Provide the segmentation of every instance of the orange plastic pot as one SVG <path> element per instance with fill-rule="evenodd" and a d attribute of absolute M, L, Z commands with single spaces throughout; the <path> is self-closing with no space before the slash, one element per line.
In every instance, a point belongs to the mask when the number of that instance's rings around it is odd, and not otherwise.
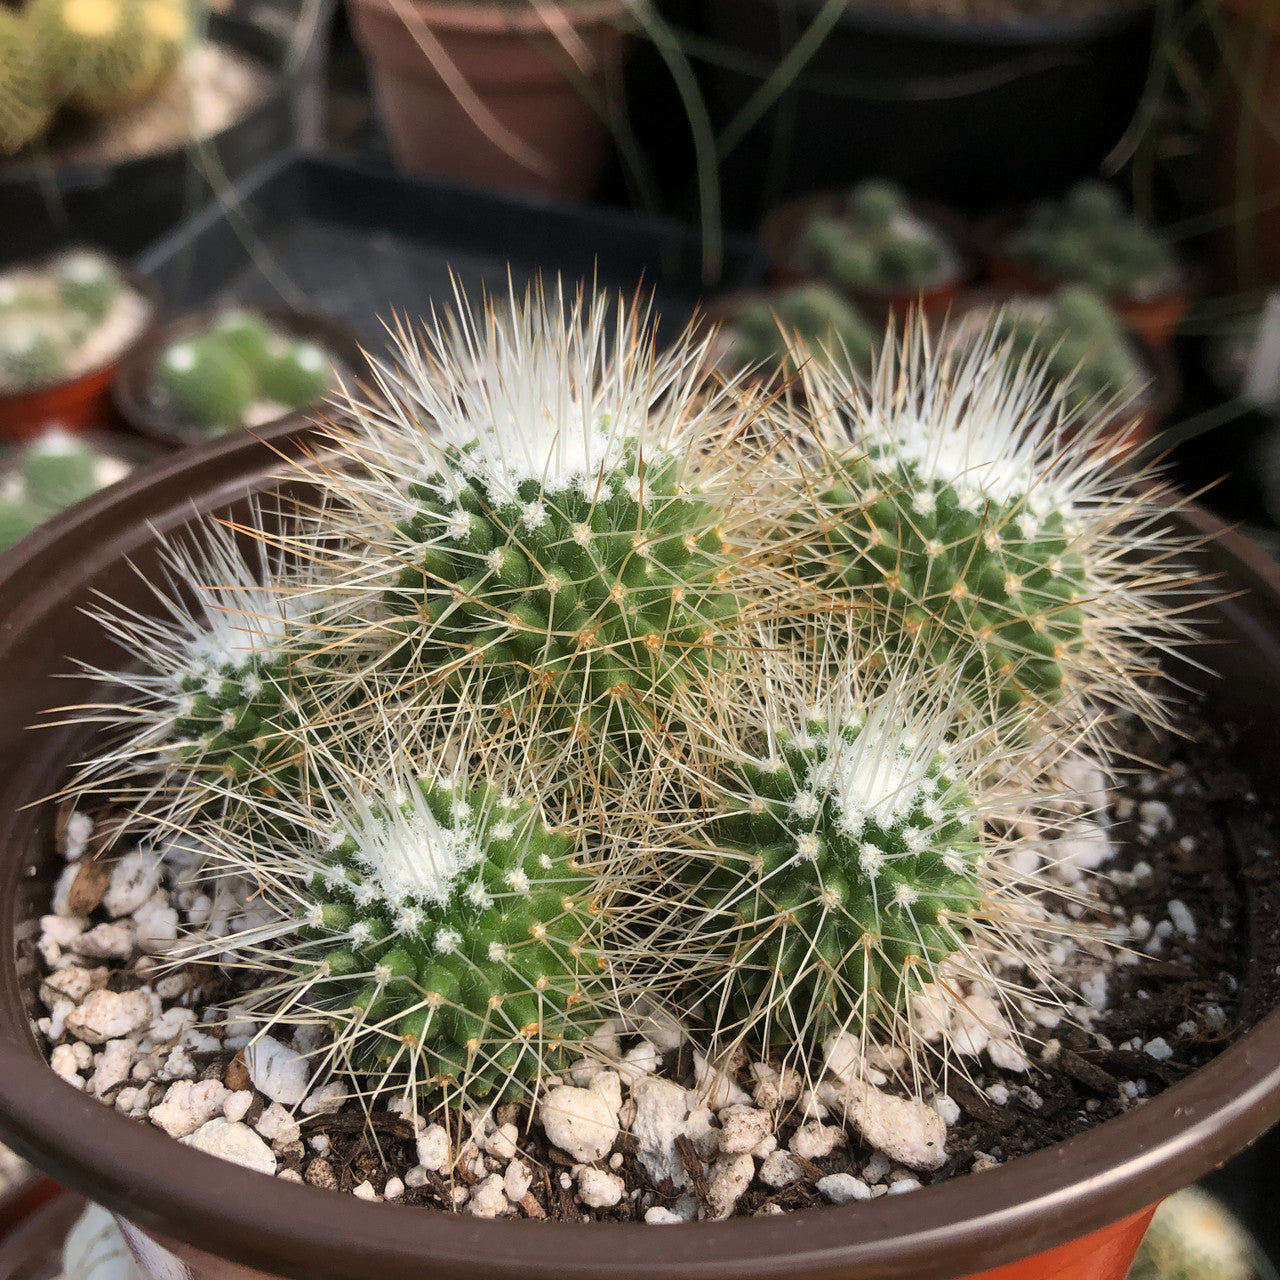
<path fill-rule="evenodd" d="M 0 438 L 29 440 L 55 424 L 70 432 L 79 433 L 110 425 L 114 421 L 111 400 L 111 387 L 120 366 L 150 333 L 159 309 L 159 291 L 151 280 L 116 264 L 127 284 L 145 299 L 150 309 L 150 317 L 134 340 L 107 364 L 73 379 L 24 392 L 0 396 Z"/>
<path fill-rule="evenodd" d="M 347 0 L 354 34 L 372 65 L 379 105 L 398 163 L 406 169 L 487 185 L 537 190 L 571 198 L 583 198 L 593 192 L 610 153 L 608 107 L 620 91 L 620 72 L 629 44 L 626 0 L 583 0 L 534 6 L 442 0 Z"/>
<path fill-rule="evenodd" d="M 978 238 L 984 270 L 989 282 L 997 288 L 1013 292 L 1048 293 L 1061 286 L 1066 281 L 1045 276 L 1009 257 L 1002 249 L 1003 242 L 1020 220 L 1019 215 L 1000 214 L 987 220 L 979 227 Z M 1189 308 L 1189 293 L 1185 288 L 1168 296 L 1142 301 L 1121 295 L 1107 295 L 1107 305 L 1154 347 L 1163 348 L 1169 345 L 1176 329 Z"/>
<path fill-rule="evenodd" d="M 184 1145 L 75 1089 L 51 1072 L 32 1031 L 29 1005 L 39 976 L 34 943 L 59 861 L 52 847 L 56 805 L 38 803 L 82 754 L 92 728 L 63 725 L 32 733 L 22 728 L 67 698 L 62 676 L 77 658 L 103 663 L 105 641 L 85 609 L 101 592 L 139 609 L 155 602 L 136 572 L 154 568 L 157 539 L 202 512 L 237 512 L 280 468 L 280 454 L 308 447 L 307 437 L 260 440 L 237 434 L 168 458 L 76 506 L 0 560 L 0 814 L 0 1137 L 47 1172 L 109 1207 L 182 1263 L 152 1251 L 147 1265 L 166 1280 L 567 1280 L 940 1280 L 993 1275 L 1000 1280 L 1120 1280 L 1151 1205 L 1238 1152 L 1280 1119 L 1280 1015 L 1266 1001 L 1261 950 L 1248 957 L 1240 992 L 1243 1032 L 1210 1063 L 1132 1111 L 1060 1143 L 981 1172 L 892 1197 L 774 1216 L 659 1227 L 638 1223 L 491 1221 L 341 1195 L 259 1174 Z M 1170 529 L 1187 536 L 1186 572 L 1216 584 L 1204 607 L 1210 642 L 1186 655 L 1206 666 L 1179 668 L 1175 675 L 1206 694 L 1209 716 L 1235 724 L 1259 779 L 1280 776 L 1280 566 L 1195 507 L 1168 515 Z M 1255 891 L 1245 943 L 1275 926 Z"/>

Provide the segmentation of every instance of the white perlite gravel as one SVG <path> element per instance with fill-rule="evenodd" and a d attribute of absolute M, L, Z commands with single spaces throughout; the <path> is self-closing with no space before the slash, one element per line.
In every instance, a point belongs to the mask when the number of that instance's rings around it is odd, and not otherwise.
<path fill-rule="evenodd" d="M 372 1167 L 343 1183 L 362 1199 L 410 1199 L 424 1187 L 475 1217 L 547 1216 L 533 1190 L 568 1198 L 587 1216 L 625 1216 L 656 1224 L 731 1216 L 748 1191 L 769 1198 L 760 1212 L 778 1212 L 802 1181 L 829 1203 L 842 1204 L 909 1192 L 947 1162 L 947 1130 L 963 1121 L 961 1107 L 945 1092 L 912 1097 L 901 1085 L 904 1056 L 843 1034 L 829 1037 L 813 1080 L 775 1063 L 742 1062 L 728 1073 L 688 1049 L 680 1023 L 655 1006 L 598 1029 L 580 1060 L 546 1082 L 533 1122 L 564 1163 L 529 1156 L 529 1136 L 506 1116 L 419 1116 L 405 1099 L 393 1098 L 370 1122 L 411 1126 L 417 1161 L 391 1175 Z M 225 879 L 212 895 L 185 884 L 195 856 L 179 843 L 134 849 L 108 868 L 93 860 L 96 833 L 85 814 L 61 823 L 61 848 L 67 861 L 37 945 L 48 970 L 39 990 L 52 1068 L 72 1085 L 181 1141 L 264 1174 L 336 1189 L 340 1183 L 323 1117 L 360 1106 L 343 1083 L 317 1073 L 327 1045 L 317 1027 L 279 1028 L 258 1036 L 222 990 L 216 1007 L 196 972 L 163 961 L 179 936 L 213 940 L 253 922 L 252 886 Z M 1079 1003 L 1056 1011 L 1017 1005 L 951 971 L 945 977 L 965 998 L 948 1001 L 928 987 L 912 1001 L 913 1028 L 929 1044 L 948 1038 L 994 1105 L 1041 1105 L 1023 1035 L 1035 1035 L 1034 1053 L 1047 1064 L 1059 1053 L 1058 1041 L 1039 1042 L 1061 1019 L 1087 1028 L 1108 1004 L 1108 975 L 1134 955 L 1063 941 L 1049 958 L 1059 976 L 1082 994 Z M 1055 839 L 1038 842 L 1036 858 L 1077 896 L 1087 887 L 1090 870 L 1113 856 L 1105 778 L 1088 760 L 1063 766 L 1082 810 Z M 1117 941 L 1195 939 L 1196 921 L 1176 898 L 1154 925 L 1140 916 L 1118 926 Z M 1192 1020 L 1140 1046 L 1151 1062 L 1164 1062 L 1179 1036 L 1199 1034 L 1199 1023 Z M 1142 820 L 1156 831 L 1171 830 L 1172 811 L 1145 805 Z M 1125 1084 L 1126 1105 L 1140 1105 L 1147 1081 Z M 650 1185 L 637 1187 L 624 1165 L 630 1154 Z M 1004 1157 L 978 1152 L 973 1168 L 991 1167 Z"/>

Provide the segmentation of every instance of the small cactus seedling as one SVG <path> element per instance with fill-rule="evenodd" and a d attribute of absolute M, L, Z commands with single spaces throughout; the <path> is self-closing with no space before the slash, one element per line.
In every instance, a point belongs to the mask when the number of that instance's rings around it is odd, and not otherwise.
<path fill-rule="evenodd" d="M 488 782 L 469 783 L 461 774 L 436 777 L 346 771 L 338 766 L 322 770 L 334 779 L 304 804 L 286 799 L 280 806 L 289 839 L 275 829 L 253 837 L 252 848 L 220 844 L 210 852 L 213 875 L 236 869 L 258 877 L 279 920 L 263 928 L 285 947 L 270 958 L 288 963 L 259 999 L 249 996 L 240 1004 L 265 1018 L 319 1016 L 334 1025 L 345 1066 L 423 1094 L 441 1090 L 472 1100 L 527 1089 L 564 1061 L 564 1045 L 583 1038 L 593 1027 L 584 981 L 590 986 L 601 968 L 593 877 L 577 862 L 575 839 L 546 825 L 538 806 Z M 243 941 L 232 935 L 219 945 L 235 951 Z"/>
<path fill-rule="evenodd" d="M 803 358 L 828 359 L 849 373 L 866 373 L 870 369 L 878 344 L 879 335 L 850 302 L 822 283 L 798 285 L 743 306 L 730 321 L 733 363 L 793 375 Z"/>
<path fill-rule="evenodd" d="M 97 459 L 93 450 L 83 442 L 59 430 L 50 430 L 23 450 L 20 469 L 28 501 L 39 511 L 50 516 L 98 490 Z"/>
<path fill-rule="evenodd" d="M 56 316 L 36 313 L 22 313 L 0 318 L 0 391 L 13 392 L 33 389 L 61 381 L 66 377 L 71 341 L 66 329 Z"/>
<path fill-rule="evenodd" d="M 940 362 L 932 357 L 924 324 L 916 324 L 898 348 L 885 348 L 868 390 L 856 391 L 815 365 L 803 373 L 815 451 L 799 450 L 795 526 L 811 530 L 809 571 L 830 590 L 876 606 L 866 614 L 883 638 L 897 634 L 905 644 L 922 631 L 935 639 L 934 661 L 945 669 L 954 654 L 966 654 L 966 681 L 981 715 L 992 706 L 1033 710 L 1074 694 L 1142 711 L 1159 721 L 1160 699 L 1146 686 L 1152 660 L 1148 647 L 1174 643 L 1186 632 L 1169 601 L 1183 584 L 1168 559 L 1174 548 L 1161 522 L 1163 495 L 1149 479 L 1135 483 L 1120 475 L 1115 458 L 1097 444 L 1102 417 L 1088 429 L 1072 418 L 1033 362 L 1017 359 L 991 334 Z"/>
<path fill-rule="evenodd" d="M 1045 201 L 1033 207 L 1024 226 L 1009 239 L 1006 246 L 1011 256 L 1047 278 L 1083 283 L 1103 294 L 1143 300 L 1167 295 L 1177 288 L 1179 275 L 1176 261 L 1165 240 L 1130 214 L 1113 188 L 1096 181 L 1084 181 L 1073 188 L 1062 202 Z"/>
<path fill-rule="evenodd" d="M 334 436 L 353 464 L 335 475 L 334 496 L 353 511 L 353 540 L 367 549 L 346 576 L 352 591 L 364 596 L 379 582 L 386 634 L 409 680 L 447 678 L 460 696 L 479 700 L 501 724 L 540 725 L 540 747 L 549 760 L 568 754 L 593 760 L 605 773 L 620 767 L 690 699 L 704 707 L 706 681 L 723 663 L 721 629 L 742 607 L 735 585 L 740 559 L 726 549 L 725 509 L 715 498 L 718 437 L 737 410 L 726 395 L 696 392 L 707 351 L 690 340 L 667 356 L 654 356 L 652 333 L 621 309 L 613 326 L 605 307 L 558 301 L 489 315 L 481 322 L 462 314 L 431 334 L 438 356 L 404 341 L 399 372 L 384 368 L 379 378 L 390 407 L 353 406 L 352 425 Z"/>
<path fill-rule="evenodd" d="M 1133 399 L 1142 385 L 1145 375 L 1121 321 L 1100 296 L 1082 285 L 1061 287 L 1045 309 L 1037 300 L 1015 301 L 998 314 L 993 327 L 1001 340 L 1008 343 L 1016 359 L 1034 353 L 1043 361 L 1048 378 L 1063 388 L 1066 403 L 1072 411 Z"/>
<path fill-rule="evenodd" d="M 234 352 L 222 344 L 206 337 L 179 341 L 168 347 L 157 362 L 156 381 L 166 407 L 178 421 L 211 433 L 240 427 L 255 390 L 253 373 Z"/>
<path fill-rule="evenodd" d="M 69 309 L 82 313 L 94 324 L 102 322 L 120 292 L 120 278 L 114 267 L 100 253 L 84 250 L 77 250 L 63 255 L 53 263 L 52 268 L 60 301 Z"/>
<path fill-rule="evenodd" d="M 259 385 L 261 392 L 267 399 L 294 409 L 300 409 L 318 403 L 330 389 L 333 381 L 332 362 L 326 352 L 315 343 L 301 342 L 291 346 L 277 355 L 268 357 L 259 374 Z"/>
<path fill-rule="evenodd" d="M 52 112 L 35 56 L 35 43 L 29 24 L 21 14 L 0 5 L 0 154 L 13 154 L 42 134 L 48 125 Z"/>
<path fill-rule="evenodd" d="M 172 343 L 162 354 L 155 367 L 155 400 L 177 427 L 193 427 L 207 433 L 221 433 L 279 415 L 279 406 L 298 410 L 318 403 L 335 382 L 332 358 L 315 342 L 292 342 L 254 313 L 237 309 L 222 313 L 206 331 Z"/>
<path fill-rule="evenodd" d="M 222 313 L 216 320 L 209 331 L 209 337 L 232 353 L 257 377 L 268 365 L 274 338 L 271 330 L 260 316 L 238 308 Z"/>
<path fill-rule="evenodd" d="M 843 214 L 822 214 L 811 220 L 801 233 L 799 256 L 832 282 L 853 291 L 887 294 L 926 289 L 956 275 L 958 262 L 955 250 L 937 230 L 910 212 L 901 193 L 889 183 L 868 181 L 853 189 Z"/>

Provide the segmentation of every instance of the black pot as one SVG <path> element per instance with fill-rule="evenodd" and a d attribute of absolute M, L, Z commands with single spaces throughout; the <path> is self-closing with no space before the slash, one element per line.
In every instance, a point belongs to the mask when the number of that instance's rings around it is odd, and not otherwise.
<path fill-rule="evenodd" d="M 0 166 L 0 265 L 40 256 L 70 242 L 88 242 L 127 259 L 209 199 L 213 188 L 203 175 L 207 172 L 223 187 L 269 154 L 289 144 L 292 134 L 290 103 L 291 80 L 285 76 L 286 42 L 260 27 L 210 13 L 207 35 L 264 63 L 275 80 L 266 98 L 243 117 L 197 146 L 175 146 L 146 155 L 110 163 L 50 168 L 35 151 L 28 163 L 19 157 Z"/>
<path fill-rule="evenodd" d="M 727 220 L 736 225 L 753 225 L 765 208 L 787 194 L 837 187 L 871 175 L 896 179 L 916 194 L 970 211 L 1062 192 L 1072 181 L 1093 172 L 1122 135 L 1135 111 L 1148 70 L 1156 5 L 1114 6 L 1085 18 L 966 22 L 860 6 L 855 0 L 843 13 L 811 62 L 725 162 L 722 171 Z M 707 32 L 727 61 L 707 67 L 705 79 L 714 122 L 721 131 L 820 12 L 822 0 L 706 0 Z"/>

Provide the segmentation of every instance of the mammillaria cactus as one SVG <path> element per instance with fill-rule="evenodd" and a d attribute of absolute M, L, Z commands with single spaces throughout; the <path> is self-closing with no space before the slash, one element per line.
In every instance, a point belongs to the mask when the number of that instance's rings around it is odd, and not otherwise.
<path fill-rule="evenodd" d="M 71 340 L 65 324 L 60 324 L 57 317 L 38 313 L 27 313 L 0 317 L 0 390 L 25 390 L 61 381 L 66 376 Z"/>
<path fill-rule="evenodd" d="M 390 615 L 384 629 L 398 663 L 432 670 L 461 696 L 484 703 L 495 725 L 539 725 L 537 749 L 551 759 L 577 755 L 607 772 L 622 765 L 686 706 L 706 707 L 706 679 L 723 664 L 722 628 L 743 607 L 738 588 L 750 561 L 728 547 L 728 506 L 711 492 L 725 460 L 717 443 L 738 412 L 731 397 L 697 388 L 705 349 L 688 339 L 666 356 L 653 353 L 651 336 L 621 309 L 611 325 L 606 307 L 556 299 L 548 306 L 434 329 L 435 358 L 405 344 L 400 372 L 384 367 L 379 378 L 390 408 L 355 406 L 351 427 L 335 435 L 353 466 L 335 474 L 334 497 L 352 509 L 364 553 L 334 589 L 367 597 L 373 583 Z"/>
<path fill-rule="evenodd" d="M 580 1040 L 592 1030 L 588 992 L 600 969 L 598 882 L 581 867 L 574 838 L 548 828 L 539 807 L 494 785 L 453 774 L 438 777 L 374 773 L 372 780 L 334 763 L 315 798 L 304 805 L 286 800 L 271 830 L 253 837 L 254 851 L 221 850 L 213 855 L 219 866 L 253 857 L 270 868 L 267 903 L 279 912 L 275 934 L 293 937 L 287 955 L 295 1000 L 340 1023 L 342 1044 L 356 1068 L 415 1084 L 421 1093 L 455 1089 L 470 1099 L 519 1088 L 562 1061 L 565 1043 Z"/>
<path fill-rule="evenodd" d="M 1044 201 L 1033 207 L 1024 226 L 1008 239 L 1007 249 L 1011 256 L 1049 278 L 1081 282 L 1102 293 L 1142 299 L 1161 296 L 1178 287 L 1177 261 L 1163 239 L 1128 212 L 1116 191 L 1102 182 L 1087 181 L 1077 184 L 1061 202 Z"/>
<path fill-rule="evenodd" d="M 785 289 L 741 307 L 728 321 L 733 362 L 771 372 L 780 369 L 790 377 L 804 358 L 829 359 L 850 372 L 866 372 L 870 367 L 878 345 L 878 334 L 855 307 L 828 286 L 814 282 Z M 796 338 L 803 344 L 798 351 Z"/>
<path fill-rule="evenodd" d="M 1121 320 L 1094 291 L 1078 285 L 1060 288 L 1046 306 L 1033 299 L 1014 300 L 998 314 L 994 326 L 1001 339 L 1008 342 L 1018 357 L 1034 352 L 1045 364 L 1047 373 L 1054 383 L 1062 383 L 1069 406 L 1079 409 L 1088 405 L 1103 406 L 1114 400 L 1134 397 L 1143 384 L 1144 372 Z"/>
<path fill-rule="evenodd" d="M 1155 553 L 1125 562 L 1120 551 L 1161 547 L 1160 506 L 1130 486 L 1096 438 L 1101 418 L 1089 429 L 1075 421 L 1040 368 L 1001 345 L 995 332 L 938 363 L 918 327 L 898 349 L 885 350 L 869 390 L 856 394 L 817 365 L 805 368 L 805 393 L 813 405 L 814 453 L 801 456 L 796 521 L 814 528 L 809 569 L 829 590 L 876 602 L 868 624 L 907 643 L 922 633 L 932 638 L 936 662 L 944 668 L 960 654 L 976 709 L 1045 707 L 1071 695 L 1159 714 L 1144 678 L 1152 664 L 1151 646 L 1174 644 L 1184 631 L 1169 603 L 1178 573 Z"/>
<path fill-rule="evenodd" d="M 177 419 L 209 431 L 229 430 L 240 425 L 254 394 L 254 378 L 251 370 L 227 347 L 206 337 L 175 342 L 162 353 L 156 369 L 157 386 L 167 408 Z"/>
<path fill-rule="evenodd" d="M 868 180 L 852 190 L 843 212 L 822 213 L 815 217 L 802 229 L 798 253 L 820 273 L 839 286 L 857 291 L 890 294 L 925 289 L 958 271 L 957 253 L 937 230 L 910 212 L 902 193 L 890 183 Z"/>
<path fill-rule="evenodd" d="M 19 467 L 27 498 L 38 510 L 48 515 L 73 504 L 98 489 L 97 458 L 91 446 L 61 431 L 53 430 L 36 439 L 23 452 Z"/>
<path fill-rule="evenodd" d="M 43 133 L 53 115 L 35 56 L 34 38 L 22 15 L 0 6 L 0 154 L 12 154 Z"/>
<path fill-rule="evenodd" d="M 460 1103 L 538 1089 L 563 1050 L 640 991 L 674 1001 L 716 1054 L 745 1042 L 810 1068 L 830 1034 L 891 1037 L 919 1082 L 945 1052 L 918 1029 L 919 1001 L 949 1001 L 960 978 L 1022 1001 L 1056 989 L 1042 939 L 1096 934 L 1046 901 L 1014 838 L 987 821 L 1005 812 L 1052 814 L 1037 725 L 1005 710 L 1061 706 L 1069 694 L 1159 713 L 1141 643 L 1173 643 L 1181 633 L 1157 598 L 1177 578 L 1165 529 L 1034 374 L 995 339 L 965 353 L 931 345 L 922 327 L 881 356 L 867 384 L 812 361 L 791 399 L 708 376 L 709 335 L 658 354 L 646 315 L 556 293 L 441 317 L 374 369 L 380 397 L 352 400 L 323 428 L 297 500 L 193 525 L 168 545 L 154 611 L 103 604 L 96 615 L 136 661 L 113 678 L 125 693 L 88 711 L 112 736 L 68 791 L 111 798 L 133 830 L 158 828 L 198 850 L 192 886 L 239 885 L 256 904 L 242 925 L 196 945 L 199 960 L 235 966 L 237 1010 L 267 1026 L 305 1021 L 330 1028 L 321 1058 L 358 1078 L 362 1098 L 390 1089 Z"/>
<path fill-rule="evenodd" d="M 102 321 L 112 306 L 121 287 L 119 275 L 111 263 L 99 254 L 84 250 L 75 250 L 62 255 L 51 264 L 60 299 L 65 306 L 86 316 L 94 324 Z"/>

